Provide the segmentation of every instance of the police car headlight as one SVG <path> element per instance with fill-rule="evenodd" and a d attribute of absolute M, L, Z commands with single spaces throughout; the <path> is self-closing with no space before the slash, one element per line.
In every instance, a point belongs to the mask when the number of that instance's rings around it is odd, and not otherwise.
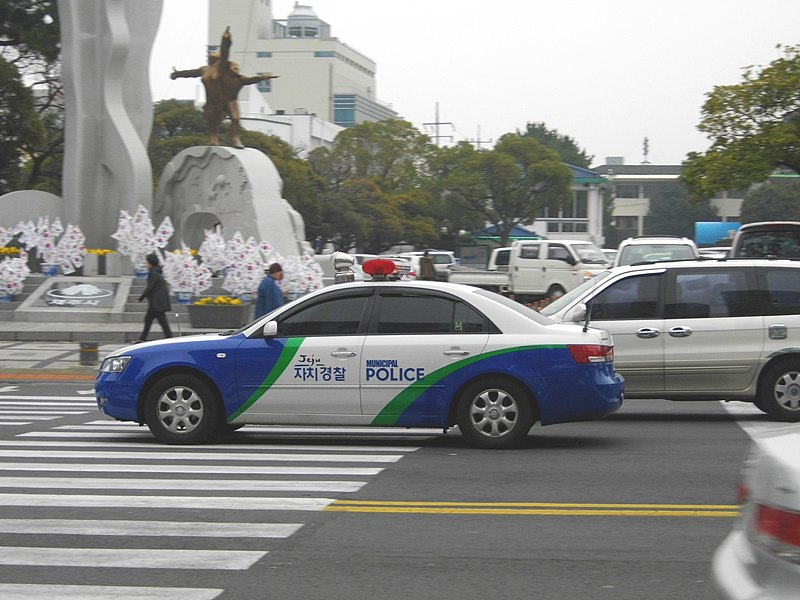
<path fill-rule="evenodd" d="M 100 369 L 101 372 L 112 373 L 118 373 L 122 371 L 131 359 L 131 356 L 116 356 L 106 358 L 102 363 Z"/>

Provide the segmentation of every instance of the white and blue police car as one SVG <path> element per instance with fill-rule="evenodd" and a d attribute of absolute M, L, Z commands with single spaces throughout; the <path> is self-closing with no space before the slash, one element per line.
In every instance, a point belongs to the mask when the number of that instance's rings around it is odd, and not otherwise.
<path fill-rule="evenodd" d="M 480 288 L 443 282 L 392 280 L 395 263 L 377 258 L 361 266 L 373 280 L 333 285 L 299 298 L 235 331 L 171 338 L 122 348 L 103 360 L 94 386 L 100 412 L 116 420 L 144 423 L 161 443 L 194 445 L 247 424 L 432 428 L 445 431 L 455 426 L 471 445 L 490 448 L 513 447 L 524 439 L 535 422 L 545 425 L 602 418 L 620 408 L 623 397 L 623 378 L 614 372 L 612 339 L 606 331 L 588 327 L 580 329 L 558 324 L 517 302 Z"/>

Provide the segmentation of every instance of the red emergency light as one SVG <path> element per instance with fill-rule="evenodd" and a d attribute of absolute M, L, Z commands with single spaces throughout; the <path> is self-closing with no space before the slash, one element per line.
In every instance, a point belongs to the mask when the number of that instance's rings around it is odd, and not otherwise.
<path fill-rule="evenodd" d="M 364 273 L 371 276 L 376 279 L 386 279 L 387 276 L 396 272 L 397 268 L 396 264 L 392 261 L 387 259 L 371 259 L 366 261 L 362 265 L 362 269 Z"/>

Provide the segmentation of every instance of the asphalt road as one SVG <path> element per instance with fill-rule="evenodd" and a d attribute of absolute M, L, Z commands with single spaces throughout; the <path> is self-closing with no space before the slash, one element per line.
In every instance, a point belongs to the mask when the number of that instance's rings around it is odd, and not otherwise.
<path fill-rule="evenodd" d="M 737 476 L 753 435 L 794 426 L 772 423 L 748 406 L 736 405 L 733 415 L 718 402 L 686 403 L 631 400 L 616 415 L 598 422 L 535 427 L 524 448 L 511 451 L 480 451 L 463 446 L 458 434 L 338 430 L 311 433 L 290 428 L 246 428 L 210 447 L 169 447 L 157 445 L 146 430 L 101 419 L 94 411 L 89 384 L 0 384 L 0 598 L 118 599 L 245 600 L 266 598 L 433 599 L 507 598 L 648 600 L 712 598 L 708 572 L 712 553 L 734 523 Z"/>

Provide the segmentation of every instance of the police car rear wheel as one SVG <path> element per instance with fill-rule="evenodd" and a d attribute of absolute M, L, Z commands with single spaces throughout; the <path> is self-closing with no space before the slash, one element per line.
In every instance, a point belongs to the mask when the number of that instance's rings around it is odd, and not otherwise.
<path fill-rule="evenodd" d="M 784 361 L 776 364 L 767 369 L 764 373 L 756 406 L 777 420 L 788 422 L 800 422 L 800 364 L 789 361 Z"/>
<path fill-rule="evenodd" d="M 172 375 L 161 380 L 150 390 L 145 403 L 145 421 L 153 434 L 161 443 L 178 444 L 195 444 L 207 441 L 217 429 L 220 417 L 219 403 L 213 391 L 199 378 L 189 375 Z"/>
<path fill-rule="evenodd" d="M 519 444 L 527 435 L 534 422 L 532 403 L 529 395 L 519 384 L 510 381 L 501 383 L 476 382 L 465 389 L 460 398 L 457 408 L 457 422 L 462 435 L 473 445 L 488 448 L 506 448 Z"/>

